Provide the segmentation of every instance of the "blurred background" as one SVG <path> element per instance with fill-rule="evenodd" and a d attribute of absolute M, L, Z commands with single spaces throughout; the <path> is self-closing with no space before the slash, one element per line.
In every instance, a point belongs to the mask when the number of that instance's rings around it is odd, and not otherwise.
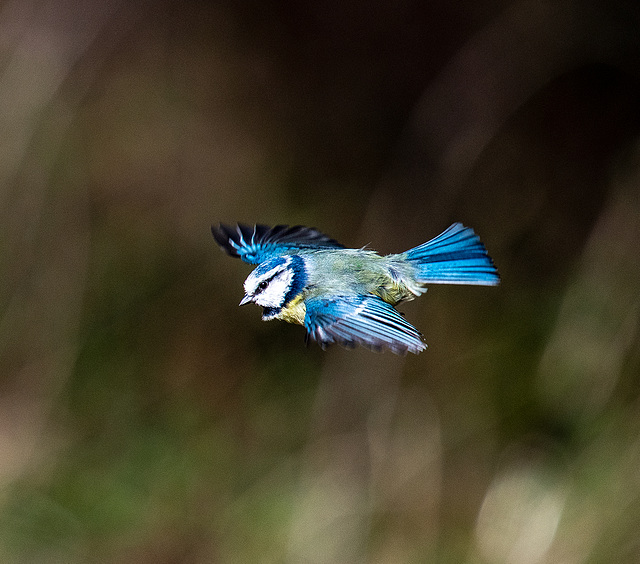
<path fill-rule="evenodd" d="M 243 563 L 640 563 L 640 10 L 636 1 L 292 1 L 10 0 L 0 3 L 0 561 L 11 563 Z M 302 327 L 262 321 L 257 307 L 237 308 L 249 266 L 223 255 L 209 235 L 211 222 L 313 225 L 346 245 L 399 253 L 432 237 L 457 220 L 475 228 L 503 275 L 499 288 L 433 286 L 426 296 L 401 308 L 430 345 L 420 356 L 399 357 L 360 350 L 305 348 Z"/>

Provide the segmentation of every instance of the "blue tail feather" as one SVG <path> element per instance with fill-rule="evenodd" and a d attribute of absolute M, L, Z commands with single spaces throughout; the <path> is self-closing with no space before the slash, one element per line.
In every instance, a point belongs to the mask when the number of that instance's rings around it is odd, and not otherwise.
<path fill-rule="evenodd" d="M 473 230 L 459 223 L 455 223 L 442 233 L 433 239 L 405 252 L 403 257 L 413 263 L 417 270 L 416 278 L 419 283 L 439 283 L 489 285 L 495 285 L 499 284 L 500 279 L 497 271 L 483 244 Z"/>

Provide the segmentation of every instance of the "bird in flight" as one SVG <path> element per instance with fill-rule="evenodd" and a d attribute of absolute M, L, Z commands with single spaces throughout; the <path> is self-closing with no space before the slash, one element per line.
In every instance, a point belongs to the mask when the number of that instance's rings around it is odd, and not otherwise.
<path fill-rule="evenodd" d="M 323 349 L 334 342 L 349 348 L 361 345 L 373 350 L 389 349 L 396 354 L 418 353 L 426 348 L 421 333 L 393 307 L 425 293 L 428 283 L 496 286 L 500 280 L 497 270 L 484 245 L 471 228 L 455 223 L 435 238 L 402 253 L 383 256 L 370 249 L 349 249 L 314 228 L 282 225 L 271 227 L 260 225 L 212 226 L 212 233 L 219 246 L 229 255 L 258 266 L 251 272 L 244 283 L 245 294 L 239 305 L 254 303 L 263 307 L 262 320 L 276 319 L 303 325 L 308 337 L 318 342 Z"/>

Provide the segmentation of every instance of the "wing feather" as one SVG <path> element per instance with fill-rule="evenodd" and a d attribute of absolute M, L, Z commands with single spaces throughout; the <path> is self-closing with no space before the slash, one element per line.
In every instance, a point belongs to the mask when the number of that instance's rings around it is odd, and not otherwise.
<path fill-rule="evenodd" d="M 250 226 L 240 223 L 233 227 L 223 224 L 211 227 L 212 234 L 219 246 L 228 254 L 233 257 L 237 257 L 250 264 L 259 264 L 270 258 L 287 254 L 296 254 L 311 249 L 344 248 L 341 244 L 315 229 L 298 225 L 290 227 L 286 225 L 278 225 L 271 227 L 260 224 Z"/>
<path fill-rule="evenodd" d="M 351 296 L 333 296 L 329 298 L 318 298 L 307 300 L 306 309 L 305 326 L 309 336 L 315 340 L 323 347 L 335 343 L 351 348 L 358 344 L 374 350 L 388 348 L 397 354 L 418 353 L 427 348 L 418 330 L 409 323 L 391 306 L 376 296 L 369 295 L 363 296 L 355 295 Z"/>

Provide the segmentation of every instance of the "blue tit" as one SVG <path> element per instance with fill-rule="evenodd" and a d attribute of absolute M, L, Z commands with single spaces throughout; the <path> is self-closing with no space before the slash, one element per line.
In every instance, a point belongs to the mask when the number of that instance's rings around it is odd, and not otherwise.
<path fill-rule="evenodd" d="M 244 281 L 245 294 L 239 305 L 254 303 L 263 307 L 263 320 L 277 319 L 304 325 L 308 337 L 318 342 L 322 348 L 335 343 L 351 348 L 359 344 L 373 350 L 389 349 L 397 354 L 418 353 L 426 348 L 420 332 L 395 309 L 396 304 L 411 300 L 425 292 L 427 283 L 464 284 L 495 286 L 499 283 L 499 275 L 485 247 L 472 229 L 456 222 L 438 236 L 403 253 L 382 256 L 370 249 L 348 249 L 312 227 L 278 225 L 272 228 L 262 225 L 212 226 L 212 234 L 222 249 L 231 256 L 257 266 Z"/>

